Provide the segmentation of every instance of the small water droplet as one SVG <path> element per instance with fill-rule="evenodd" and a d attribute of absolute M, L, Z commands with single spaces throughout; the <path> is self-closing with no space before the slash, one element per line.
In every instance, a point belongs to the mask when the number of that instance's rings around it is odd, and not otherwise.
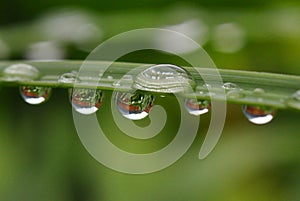
<path fill-rule="evenodd" d="M 125 74 L 122 78 L 122 80 L 132 80 L 133 79 L 132 75 L 128 74 Z"/>
<path fill-rule="evenodd" d="M 116 104 L 118 109 L 123 116 L 128 119 L 133 120 L 140 120 L 148 116 L 148 115 L 150 111 L 153 106 L 154 100 L 154 96 L 149 94 L 145 94 L 137 92 L 137 93 L 117 92 L 116 97 Z"/>
<path fill-rule="evenodd" d="M 58 82 L 63 83 L 74 83 L 76 79 L 77 74 L 72 72 L 70 73 L 65 73 L 59 77 Z"/>
<path fill-rule="evenodd" d="M 191 89 L 195 87 L 195 82 L 189 72 L 182 68 L 174 65 L 168 64 L 160 64 L 158 65 L 152 66 L 139 73 L 136 78 L 134 82 L 133 87 L 140 90 L 164 93 L 174 93 L 191 91 Z"/>
<path fill-rule="evenodd" d="M 108 74 L 107 79 L 112 80 L 113 78 L 114 77 L 109 75 Z"/>
<path fill-rule="evenodd" d="M 287 105 L 292 108 L 299 109 L 300 109 L 300 90 L 298 90 L 293 94 L 292 95 L 286 102 Z"/>
<path fill-rule="evenodd" d="M 32 86 L 21 86 L 20 88 L 20 92 L 21 96 L 25 101 L 26 102 L 30 104 L 35 105 L 42 103 L 49 99 L 49 98 L 51 94 L 51 89 L 50 87 Z"/>
<path fill-rule="evenodd" d="M 261 94 L 265 93 L 265 90 L 261 88 L 256 88 L 256 90 L 255 88 L 253 92 L 256 94 Z"/>
<path fill-rule="evenodd" d="M 238 88 L 238 86 L 237 85 L 233 83 L 228 82 L 223 84 L 223 88 L 226 90 L 233 90 Z"/>
<path fill-rule="evenodd" d="M 213 88 L 212 87 L 210 84 L 206 83 L 202 85 L 204 86 L 203 87 L 207 89 Z"/>
<path fill-rule="evenodd" d="M 101 90 L 93 89 L 87 89 L 77 88 L 73 88 L 71 92 L 71 103 L 76 112 L 86 115 L 92 114 L 96 112 L 100 107 L 102 105 L 103 93 Z"/>
<path fill-rule="evenodd" d="M 235 89 L 227 92 L 227 97 L 230 99 L 240 99 L 245 97 L 245 95 L 241 89 Z"/>
<path fill-rule="evenodd" d="M 233 83 L 228 82 L 223 84 L 223 88 L 224 88 L 226 92 L 227 98 L 232 99 L 237 99 L 244 98 L 245 96 L 245 95 L 238 85 Z"/>
<path fill-rule="evenodd" d="M 24 64 L 20 63 L 22 64 L 14 64 L 4 69 L 4 76 L 7 81 L 15 81 L 30 80 L 34 80 L 38 78 L 40 74 L 39 73 L 38 69 L 28 64 Z"/>
<path fill-rule="evenodd" d="M 115 81 L 112 83 L 112 86 L 117 87 L 121 86 L 121 84 L 119 80 Z"/>
<path fill-rule="evenodd" d="M 265 124 L 269 123 L 274 117 L 275 113 L 275 110 L 271 108 L 267 107 L 259 106 L 255 106 L 243 105 L 242 108 L 242 110 L 247 119 L 251 122 L 258 125 Z"/>
<path fill-rule="evenodd" d="M 209 112 L 211 105 L 210 101 L 206 100 L 202 100 L 192 99 L 193 98 L 189 99 L 189 98 L 185 100 L 185 107 L 190 114 L 193 115 L 198 116 L 206 113 Z"/>

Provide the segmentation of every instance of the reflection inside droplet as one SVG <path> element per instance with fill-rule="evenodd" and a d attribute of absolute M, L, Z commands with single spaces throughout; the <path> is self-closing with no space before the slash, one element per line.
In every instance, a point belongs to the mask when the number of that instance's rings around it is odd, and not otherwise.
<path fill-rule="evenodd" d="M 89 89 L 74 88 L 71 92 L 71 102 L 72 106 L 76 112 L 86 115 L 92 114 L 96 112 L 100 107 L 102 104 L 102 102 L 103 94 L 101 90 L 93 89 Z"/>
<path fill-rule="evenodd" d="M 51 92 L 51 88 L 49 87 L 31 86 L 21 86 L 20 88 L 20 92 L 21 96 L 25 101 L 26 102 L 30 104 L 35 105 L 42 103 L 49 99 Z"/>
<path fill-rule="evenodd" d="M 144 94 L 139 92 L 135 93 L 121 92 L 117 92 L 115 98 L 116 96 L 116 104 L 118 109 L 123 116 L 128 119 L 133 120 L 140 120 L 148 116 L 148 115 L 150 111 L 153 106 L 154 100 L 154 96 L 149 94 Z"/>
<path fill-rule="evenodd" d="M 210 101 L 206 100 L 199 100 L 191 98 L 192 99 L 186 99 L 185 102 L 185 107 L 190 114 L 193 115 L 198 116 L 206 113 L 209 112 L 211 105 Z"/>
<path fill-rule="evenodd" d="M 242 108 L 242 110 L 247 119 L 251 122 L 258 125 L 265 124 L 269 123 L 274 117 L 275 113 L 275 110 L 268 107 L 259 106 L 255 106 L 243 105 Z"/>

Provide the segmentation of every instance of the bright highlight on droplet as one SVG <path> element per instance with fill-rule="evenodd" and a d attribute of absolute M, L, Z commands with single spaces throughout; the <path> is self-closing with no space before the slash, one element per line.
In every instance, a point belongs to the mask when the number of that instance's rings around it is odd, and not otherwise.
<path fill-rule="evenodd" d="M 20 88 L 20 92 L 21 96 L 24 100 L 26 102 L 30 104 L 35 105 L 40 104 L 48 100 L 50 96 L 51 92 L 51 88 L 49 87 L 31 86 L 21 86 Z"/>
<path fill-rule="evenodd" d="M 270 108 L 259 106 L 255 106 L 243 105 L 242 108 L 242 110 L 247 119 L 251 122 L 258 125 L 265 124 L 269 123 L 273 119 L 275 114 L 275 110 Z"/>
<path fill-rule="evenodd" d="M 168 64 L 160 64 L 148 68 L 143 71 L 139 73 L 134 81 L 133 87 L 140 90 L 164 93 L 170 93 L 187 92 L 191 90 L 191 87 L 195 87 L 195 82 L 192 77 L 187 71 L 180 67 L 174 65 Z"/>
<path fill-rule="evenodd" d="M 100 107 L 102 105 L 103 93 L 101 90 L 93 89 L 87 89 L 74 88 L 71 92 L 71 104 L 75 111 L 81 114 L 87 115 L 95 113 Z"/>
<path fill-rule="evenodd" d="M 196 116 L 198 116 L 206 113 L 209 112 L 211 105 L 210 101 L 206 100 L 200 100 L 194 99 L 190 98 L 192 99 L 186 99 L 185 102 L 185 107 L 189 113 L 190 114 Z"/>
<path fill-rule="evenodd" d="M 154 100 L 154 96 L 152 95 L 140 93 L 117 92 L 116 95 L 116 102 L 117 108 L 122 115 L 126 118 L 132 120 L 139 120 L 143 119 L 148 116 L 148 115 L 150 111 L 153 106 Z"/>

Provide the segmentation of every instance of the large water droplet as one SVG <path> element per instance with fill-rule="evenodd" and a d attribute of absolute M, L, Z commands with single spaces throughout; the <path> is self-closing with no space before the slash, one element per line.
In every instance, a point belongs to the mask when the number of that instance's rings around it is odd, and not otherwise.
<path fill-rule="evenodd" d="M 206 113 L 209 112 L 211 105 L 210 101 L 206 100 L 200 100 L 194 99 L 190 98 L 192 99 L 186 99 L 185 102 L 185 107 L 190 114 L 193 115 L 198 116 Z"/>
<path fill-rule="evenodd" d="M 38 69 L 30 65 L 26 64 L 14 64 L 4 69 L 4 76 L 7 82 L 8 81 L 15 81 L 30 80 L 34 80 L 38 78 L 40 74 L 39 73 Z"/>
<path fill-rule="evenodd" d="M 91 89 L 74 88 L 71 92 L 71 103 L 76 112 L 86 115 L 92 114 L 96 112 L 102 104 L 103 94 L 104 93 L 100 90 L 95 89 Z"/>
<path fill-rule="evenodd" d="M 156 65 L 148 68 L 143 71 L 137 75 L 133 85 L 136 89 L 155 92 L 166 93 L 175 93 L 182 92 L 191 91 L 191 89 L 195 87 L 195 82 L 189 72 L 177 66 L 169 64 L 159 64 L 161 65 Z"/>
<path fill-rule="evenodd" d="M 117 92 L 116 95 L 116 104 L 118 109 L 123 116 L 131 120 L 140 120 L 148 116 L 149 113 L 153 105 L 154 100 L 154 96 L 149 94 L 145 94 L 137 92 L 137 93 Z"/>
<path fill-rule="evenodd" d="M 30 104 L 35 105 L 42 103 L 49 99 L 51 93 L 51 89 L 50 87 L 32 86 L 21 86 L 20 89 L 20 93 L 22 97 L 25 101 L 26 102 Z"/>
<path fill-rule="evenodd" d="M 275 110 L 271 108 L 267 107 L 259 106 L 255 106 L 243 105 L 242 108 L 242 110 L 247 119 L 251 122 L 255 124 L 266 124 L 270 122 L 274 117 L 275 113 Z"/>
<path fill-rule="evenodd" d="M 300 90 L 297 91 L 293 94 L 292 95 L 286 102 L 286 104 L 290 107 L 297 109 L 300 109 Z"/>

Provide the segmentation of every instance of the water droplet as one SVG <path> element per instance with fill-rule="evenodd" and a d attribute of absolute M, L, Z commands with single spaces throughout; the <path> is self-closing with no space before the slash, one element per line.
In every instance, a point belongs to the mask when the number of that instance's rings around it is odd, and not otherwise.
<path fill-rule="evenodd" d="M 269 123 L 274 117 L 275 113 L 275 110 L 271 108 L 267 107 L 259 106 L 255 106 L 243 105 L 242 108 L 242 110 L 247 119 L 251 122 L 258 125 L 265 124 Z"/>
<path fill-rule="evenodd" d="M 264 89 L 260 88 L 256 88 L 256 90 L 255 88 L 253 92 L 256 94 L 261 94 L 265 93 Z"/>
<path fill-rule="evenodd" d="M 108 74 L 107 79 L 112 80 L 113 78 L 113 77 L 109 75 Z"/>
<path fill-rule="evenodd" d="M 232 99 L 237 99 L 244 98 L 245 96 L 245 94 L 243 92 L 239 87 L 239 86 L 233 83 L 228 82 L 223 84 L 223 88 L 224 88 L 226 92 L 227 98 Z"/>
<path fill-rule="evenodd" d="M 102 105 L 103 93 L 101 90 L 93 89 L 87 89 L 77 88 L 73 88 L 71 92 L 71 103 L 76 112 L 86 115 L 92 114 L 96 112 L 100 107 Z"/>
<path fill-rule="evenodd" d="M 235 89 L 231 91 L 228 91 L 227 93 L 227 97 L 230 99 L 240 99 L 245 97 L 245 95 L 241 89 Z"/>
<path fill-rule="evenodd" d="M 297 91 L 293 94 L 292 95 L 286 102 L 286 104 L 290 107 L 297 109 L 300 109 L 300 90 Z"/>
<path fill-rule="evenodd" d="M 134 82 L 133 87 L 140 90 L 164 93 L 174 93 L 191 91 L 191 89 L 195 87 L 195 82 L 189 72 L 180 67 L 174 65 L 168 64 L 159 64 L 161 65 L 156 65 L 148 68 L 138 74 Z"/>
<path fill-rule="evenodd" d="M 122 78 L 122 80 L 132 80 L 133 79 L 132 75 L 128 74 L 125 74 Z"/>
<path fill-rule="evenodd" d="M 238 86 L 237 85 L 233 83 L 228 82 L 223 84 L 223 88 L 226 90 L 233 90 L 238 88 Z"/>
<path fill-rule="evenodd" d="M 210 84 L 206 83 L 202 85 L 204 86 L 203 87 L 207 89 L 213 88 L 212 87 Z"/>
<path fill-rule="evenodd" d="M 112 83 L 112 86 L 117 87 L 121 86 L 121 84 L 119 80 L 115 81 Z"/>
<path fill-rule="evenodd" d="M 63 83 L 74 83 L 76 79 L 77 74 L 73 72 L 69 73 L 65 73 L 59 77 L 58 82 Z"/>
<path fill-rule="evenodd" d="M 145 94 L 137 92 L 137 93 L 117 92 L 116 97 L 116 104 L 118 109 L 123 116 L 131 120 L 140 120 L 148 116 L 149 113 L 153 105 L 154 101 L 154 97 L 153 95 Z"/>
<path fill-rule="evenodd" d="M 30 80 L 34 80 L 38 78 L 40 74 L 39 73 L 38 69 L 30 65 L 26 64 L 13 64 L 5 69 L 4 72 L 4 76 L 7 81 L 15 81 Z"/>
<path fill-rule="evenodd" d="M 185 107 L 190 114 L 193 115 L 198 116 L 206 113 L 209 112 L 211 105 L 210 101 L 206 100 L 200 100 L 194 99 L 190 98 L 192 99 L 186 99 L 185 102 Z"/>
<path fill-rule="evenodd" d="M 51 93 L 51 89 L 50 87 L 32 86 L 21 86 L 20 89 L 20 93 L 22 97 L 25 101 L 26 102 L 30 104 L 35 105 L 42 103 L 49 99 Z"/>

